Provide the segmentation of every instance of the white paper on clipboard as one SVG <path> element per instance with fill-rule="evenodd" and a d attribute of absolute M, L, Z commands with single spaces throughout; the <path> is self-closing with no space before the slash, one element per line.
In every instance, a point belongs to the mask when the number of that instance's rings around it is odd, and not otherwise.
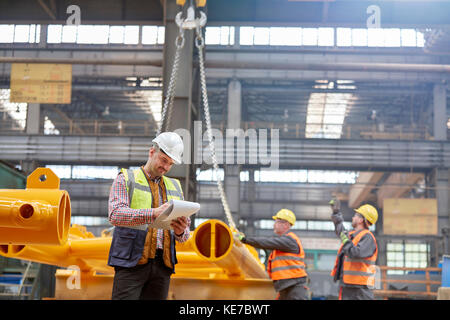
<path fill-rule="evenodd" d="M 156 219 L 152 224 L 149 224 L 149 227 L 153 228 L 162 229 L 171 229 L 170 225 L 171 221 L 183 216 L 185 217 L 189 217 L 199 211 L 200 207 L 199 203 L 181 200 L 169 200 L 170 206 L 160 215 Z"/>

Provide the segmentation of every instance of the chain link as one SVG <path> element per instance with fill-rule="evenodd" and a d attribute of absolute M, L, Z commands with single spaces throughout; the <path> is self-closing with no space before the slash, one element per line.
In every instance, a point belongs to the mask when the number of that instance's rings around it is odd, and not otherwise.
<path fill-rule="evenodd" d="M 207 134 L 212 161 L 217 180 L 217 185 L 222 203 L 228 223 L 232 230 L 238 231 L 232 217 L 222 182 L 219 178 L 219 173 L 218 175 L 219 168 L 215 150 L 214 142 L 212 138 L 211 121 L 209 109 L 209 105 L 207 93 L 206 80 L 206 76 L 204 64 L 204 58 L 203 54 L 204 42 L 201 31 L 198 27 L 196 30 L 197 36 L 196 34 L 195 44 L 198 49 L 200 72 L 201 89 L 204 107 L 205 119 L 207 130 Z"/>
<path fill-rule="evenodd" d="M 185 42 L 184 34 L 184 30 L 180 26 L 179 30 L 179 34 L 175 40 L 176 50 L 172 69 L 169 84 L 166 95 L 160 121 L 158 125 L 157 136 L 163 131 L 168 131 L 173 111 L 173 103 L 175 95 L 174 93 L 175 91 L 178 70 L 180 59 L 180 54 Z M 167 121 L 165 121 L 166 115 L 168 111 Z"/>
<path fill-rule="evenodd" d="M 199 52 L 200 79 L 201 83 L 201 87 L 207 131 L 208 142 L 214 169 L 217 179 L 217 185 L 222 203 L 228 223 L 232 230 L 238 231 L 235 224 L 231 213 L 223 186 L 218 174 L 219 168 L 215 150 L 214 142 L 212 138 L 211 119 L 209 110 L 209 106 L 206 83 L 206 74 L 204 64 L 204 58 L 203 54 L 204 42 L 201 31 L 201 27 L 197 25 L 196 32 L 195 44 Z M 157 136 L 164 130 L 168 130 L 170 123 L 173 110 L 174 93 L 176 85 L 176 81 L 180 59 L 180 54 L 185 42 L 184 33 L 184 29 L 180 27 L 179 30 L 179 34 L 175 40 L 176 50 L 171 75 L 161 116 L 161 120 L 158 125 Z M 167 113 L 167 121 L 165 121 L 166 115 Z"/>

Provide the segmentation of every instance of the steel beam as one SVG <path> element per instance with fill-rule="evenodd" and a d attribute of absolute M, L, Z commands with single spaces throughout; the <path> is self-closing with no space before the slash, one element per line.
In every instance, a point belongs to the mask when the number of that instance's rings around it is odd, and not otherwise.
<path fill-rule="evenodd" d="M 374 56 L 355 54 L 316 53 L 306 54 L 291 52 L 287 53 L 267 52 L 256 50 L 256 52 L 212 51 L 207 51 L 206 69 L 208 79 L 221 78 L 251 79 L 256 78 L 302 80 L 335 79 L 408 81 L 421 82 L 438 82 L 449 79 L 450 65 L 446 64 L 435 64 L 433 57 L 419 56 L 412 56 L 405 59 L 396 55 L 380 55 Z M 94 77 L 105 76 L 117 77 L 134 76 L 162 76 L 162 53 L 160 49 L 155 51 L 135 50 L 130 51 L 92 50 L 59 49 L 51 52 L 33 49 L 12 51 L 8 50 L 0 51 L 0 76 L 9 77 L 10 70 L 9 63 L 67 63 L 74 64 L 73 71 L 74 76 Z"/>
<path fill-rule="evenodd" d="M 279 139 L 279 167 L 286 169 L 322 169 L 388 171 L 425 171 L 435 168 L 450 168 L 450 142 L 438 141 L 350 140 L 315 139 Z M 44 164 L 49 163 L 115 165 L 140 165 L 147 160 L 148 152 L 151 141 L 146 137 L 107 137 L 87 136 L 5 135 L 0 137 L 0 152 L 2 160 L 17 162 L 23 160 L 34 160 Z M 232 150 L 223 149 L 223 154 L 230 153 L 244 152 L 248 160 L 248 153 L 258 154 L 257 145 L 247 145 L 245 150 L 236 147 Z M 253 167 L 268 167 L 267 163 L 261 163 L 261 153 L 256 164 L 249 165 L 247 159 L 242 168 Z M 198 151 L 209 155 L 206 144 L 200 146 Z M 270 156 L 270 149 L 264 156 Z M 227 146 L 225 141 L 222 146 Z"/>

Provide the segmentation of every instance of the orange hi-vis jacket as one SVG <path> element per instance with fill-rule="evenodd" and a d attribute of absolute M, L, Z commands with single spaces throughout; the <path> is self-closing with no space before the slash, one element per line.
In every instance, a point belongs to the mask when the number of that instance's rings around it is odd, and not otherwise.
<path fill-rule="evenodd" d="M 267 271 L 272 280 L 280 280 L 285 279 L 298 278 L 307 276 L 306 270 L 306 266 L 304 261 L 305 255 L 300 239 L 292 232 L 285 234 L 294 239 L 297 243 L 299 247 L 299 253 L 290 253 L 278 250 L 273 250 L 269 257 Z"/>
<path fill-rule="evenodd" d="M 375 276 L 376 270 L 375 265 L 377 257 L 378 250 L 375 237 L 369 230 L 365 229 L 358 233 L 352 240 L 354 246 L 357 246 L 362 237 L 367 234 L 371 235 L 375 243 L 376 248 L 373 255 L 369 257 L 365 258 L 350 258 L 346 254 L 344 258 L 343 269 L 343 275 L 342 279 L 345 284 L 361 285 L 365 285 L 371 287 L 375 286 Z M 330 275 L 334 277 L 337 271 L 339 261 L 339 257 L 342 251 L 343 244 L 339 249 L 334 268 Z M 355 233 L 355 231 L 352 231 L 348 234 L 351 235 Z"/>

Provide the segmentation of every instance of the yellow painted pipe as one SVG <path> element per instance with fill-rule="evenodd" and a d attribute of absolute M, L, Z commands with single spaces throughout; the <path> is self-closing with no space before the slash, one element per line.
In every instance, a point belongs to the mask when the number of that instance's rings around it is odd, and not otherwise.
<path fill-rule="evenodd" d="M 59 190 L 60 179 L 48 168 L 37 168 L 27 179 L 27 186 L 25 190 L 11 189 L 0 189 L 0 243 L 5 245 L 10 244 L 16 245 L 35 244 L 57 245 L 64 244 L 68 237 L 68 232 L 70 225 L 71 208 L 69 194 L 64 190 Z"/>
<path fill-rule="evenodd" d="M 252 278 L 259 279 L 269 279 L 268 275 L 265 270 L 264 265 L 259 261 L 255 249 L 246 245 L 234 238 L 230 229 L 225 223 L 219 220 L 212 219 L 205 222 L 198 226 L 194 232 L 193 241 L 194 251 L 199 255 L 208 261 L 214 263 L 225 270 L 230 277 Z"/>
<path fill-rule="evenodd" d="M 205 266 L 215 266 L 214 264 L 201 257 L 195 252 L 194 251 L 188 252 L 178 252 L 177 250 L 177 259 L 179 263 L 188 265 L 188 264 L 192 265 Z"/>
<path fill-rule="evenodd" d="M 99 272 L 113 274 L 113 269 L 107 265 L 107 258 L 91 255 L 88 250 L 85 255 L 77 254 L 73 254 L 71 251 L 71 244 L 72 240 L 68 240 L 65 244 L 61 245 L 1 245 L 0 255 L 10 258 L 25 260 L 40 263 L 52 265 L 65 268 L 75 266 L 79 268 L 83 271 L 88 271 L 93 270 Z"/>

